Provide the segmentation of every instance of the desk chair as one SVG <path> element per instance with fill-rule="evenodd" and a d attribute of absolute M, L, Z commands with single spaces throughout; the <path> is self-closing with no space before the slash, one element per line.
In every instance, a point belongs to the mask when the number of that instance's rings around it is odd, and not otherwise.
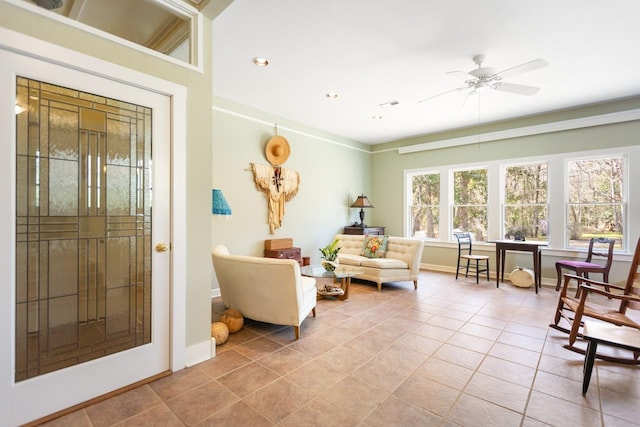
<path fill-rule="evenodd" d="M 603 282 L 608 282 L 609 272 L 612 264 L 615 239 L 601 238 L 592 238 L 590 241 L 586 261 L 566 260 L 558 260 L 556 263 L 557 278 L 556 291 L 560 289 L 562 278 L 562 268 L 574 271 L 577 276 L 582 276 L 589 279 L 589 273 L 599 273 L 603 275 Z M 598 257 L 606 260 L 601 264 L 592 261 Z"/>
<path fill-rule="evenodd" d="M 479 284 L 479 274 L 486 271 L 487 281 L 489 281 L 489 256 L 485 255 L 476 255 L 472 254 L 472 241 L 470 233 L 466 232 L 453 233 L 458 242 L 458 254 L 456 274 L 456 281 L 458 277 L 460 269 L 465 268 L 465 277 L 468 277 L 469 269 L 475 270 L 476 279 L 476 283 Z M 466 265 L 461 265 L 461 260 L 466 260 Z M 479 265 L 481 261 L 484 261 L 484 266 Z"/>

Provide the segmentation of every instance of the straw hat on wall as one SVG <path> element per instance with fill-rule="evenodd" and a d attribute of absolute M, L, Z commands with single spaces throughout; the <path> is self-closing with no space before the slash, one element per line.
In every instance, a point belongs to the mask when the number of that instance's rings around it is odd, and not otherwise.
<path fill-rule="evenodd" d="M 288 141 L 284 137 L 276 135 L 269 140 L 265 148 L 267 160 L 273 165 L 280 165 L 284 163 L 288 158 L 290 154 L 290 147 Z"/>

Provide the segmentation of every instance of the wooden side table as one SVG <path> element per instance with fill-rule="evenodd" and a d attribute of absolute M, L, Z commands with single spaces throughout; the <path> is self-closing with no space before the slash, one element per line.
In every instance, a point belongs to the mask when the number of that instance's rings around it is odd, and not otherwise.
<path fill-rule="evenodd" d="M 494 243 L 496 248 L 496 284 L 498 288 L 500 281 L 504 282 L 504 273 L 506 253 L 507 250 L 518 251 L 531 252 L 533 257 L 534 285 L 536 295 L 541 285 L 541 246 L 548 246 L 548 242 L 536 241 L 495 240 L 490 240 L 486 243 Z"/>
<path fill-rule="evenodd" d="M 635 352 L 640 352 L 640 331 L 632 328 L 615 326 L 615 325 L 591 321 L 585 321 L 583 329 L 583 338 L 588 341 L 588 345 L 585 357 L 582 396 L 586 395 L 589 385 L 597 349 L 599 343 L 629 350 Z"/>
<path fill-rule="evenodd" d="M 385 235 L 385 227 L 375 226 L 360 227 L 358 226 L 345 226 L 343 233 L 349 235 Z"/>

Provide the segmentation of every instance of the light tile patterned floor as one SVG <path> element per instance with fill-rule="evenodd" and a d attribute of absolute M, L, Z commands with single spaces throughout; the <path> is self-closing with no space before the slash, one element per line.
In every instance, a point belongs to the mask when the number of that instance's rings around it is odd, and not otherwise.
<path fill-rule="evenodd" d="M 518 288 L 506 283 L 496 290 L 495 281 L 476 284 L 473 278 L 455 280 L 453 275 L 422 271 L 417 292 L 411 283 L 385 284 L 381 293 L 371 284 L 354 282 L 348 302 L 329 299 L 318 301 L 317 318 L 308 317 L 301 327 L 301 340 L 295 341 L 292 329 L 250 321 L 217 350 L 216 358 L 48 423 L 52 426 L 183 426 L 445 426 L 623 426 L 640 425 L 640 367 L 617 365 L 597 361 L 587 397 L 581 396 L 583 356 L 562 348 L 567 336 L 548 327 L 557 302 L 557 292 L 546 288 L 536 295 L 532 288 Z M 211 304 L 214 320 L 225 309 L 218 298 Z"/>

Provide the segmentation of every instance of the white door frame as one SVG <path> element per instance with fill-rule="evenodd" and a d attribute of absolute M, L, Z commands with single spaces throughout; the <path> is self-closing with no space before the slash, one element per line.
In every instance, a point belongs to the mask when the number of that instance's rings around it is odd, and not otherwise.
<path fill-rule="evenodd" d="M 171 209 L 171 255 L 170 336 L 170 370 L 175 371 L 185 368 L 186 362 L 186 261 L 186 200 L 184 188 L 186 188 L 186 109 L 187 91 L 185 87 L 83 54 L 0 27 L 0 49 L 14 52 L 44 61 L 123 83 L 168 96 L 171 100 L 171 115 L 172 119 L 171 134 L 171 192 L 172 196 Z M 14 382 L 13 373 L 13 353 L 6 351 L 0 351 L 0 413 L 10 414 L 9 401 L 5 393 L 9 393 Z M 13 88 L 0 87 L 0 115 L 13 116 L 15 91 L 10 93 Z M 7 298 L 11 301 L 0 301 L 0 310 L 9 309 L 13 312 L 10 306 L 13 302 L 13 298 Z M 11 259 L 1 259 L 0 268 L 11 268 Z M 0 336 L 7 336 L 3 331 Z M 14 294 L 13 289 L 8 295 Z M 5 349 L 12 347 L 4 345 Z"/>

